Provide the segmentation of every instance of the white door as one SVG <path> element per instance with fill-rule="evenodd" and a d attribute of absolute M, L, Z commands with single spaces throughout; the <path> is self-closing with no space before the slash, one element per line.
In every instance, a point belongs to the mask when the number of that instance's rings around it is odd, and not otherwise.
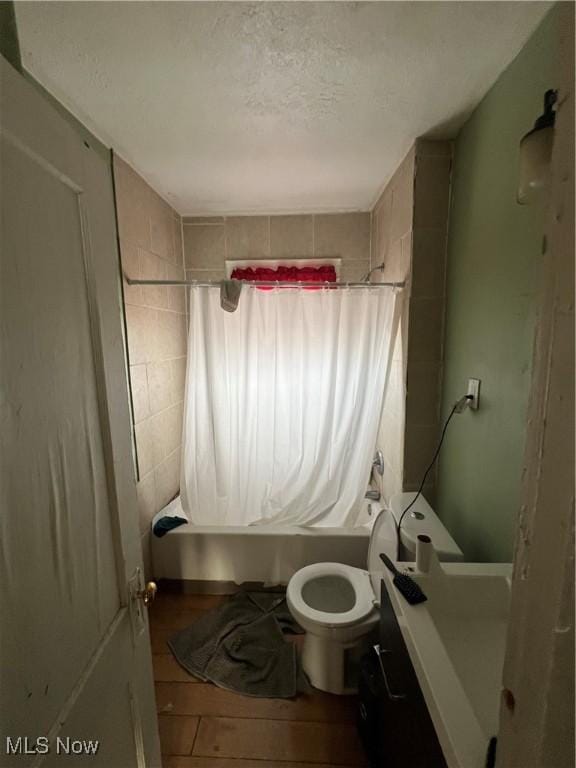
<path fill-rule="evenodd" d="M 0 393 L 0 618 L 0 766 L 75 766 L 84 761 L 93 768 L 160 767 L 147 619 L 141 600 L 130 598 L 138 588 L 141 560 L 131 444 L 113 194 L 109 161 L 83 137 L 39 92 L 0 57 L 1 195 L 0 318 L 1 322 Z"/>

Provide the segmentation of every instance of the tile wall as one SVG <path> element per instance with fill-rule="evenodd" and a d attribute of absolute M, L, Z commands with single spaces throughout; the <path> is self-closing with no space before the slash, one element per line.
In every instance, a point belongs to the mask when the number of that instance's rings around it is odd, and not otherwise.
<path fill-rule="evenodd" d="M 183 219 L 185 261 L 187 279 L 218 280 L 225 276 L 225 261 L 235 259 L 262 259 L 342 257 L 341 281 L 360 281 L 370 268 L 370 213 L 347 213 L 342 214 L 217 217 L 187 217 Z"/>
<path fill-rule="evenodd" d="M 398 491 L 416 489 L 434 452 L 439 434 L 440 402 L 443 350 L 446 252 L 452 147 L 451 143 L 419 139 L 402 162 L 380 197 L 372 212 L 372 267 L 384 262 L 386 266 L 384 272 L 375 274 L 373 280 L 407 280 L 407 286 L 399 299 L 402 303 L 399 332 L 395 341 L 391 374 L 380 425 L 378 443 L 385 456 L 385 470 L 383 478 L 376 478 L 385 500 Z M 436 470 L 429 475 L 424 492 L 429 501 L 434 505 L 436 490 Z"/>
<path fill-rule="evenodd" d="M 412 255 L 412 239 L 414 195 L 415 149 L 413 147 L 400 165 L 387 185 L 372 212 L 372 268 L 384 262 L 385 268 L 383 273 L 374 273 L 372 281 L 407 281 L 407 287 L 397 295 L 397 301 L 401 303 L 398 331 L 394 343 L 392 364 L 382 412 L 378 436 L 378 448 L 384 453 L 384 473 L 382 477 L 375 475 L 375 479 L 386 502 L 396 493 L 403 489 L 405 412 L 406 404 L 406 375 L 409 298 Z"/>
<path fill-rule="evenodd" d="M 129 286 L 124 280 L 124 295 L 134 427 L 139 479 L 137 484 L 142 541 L 145 563 L 149 563 L 149 535 L 151 518 L 178 492 L 186 357 L 187 320 L 184 288 L 160 286 Z M 115 155 L 114 173 L 121 258 L 124 273 L 134 278 L 151 279 L 184 279 L 181 217 L 126 163 Z"/>
<path fill-rule="evenodd" d="M 436 448 L 440 433 L 441 395 L 443 360 L 445 308 L 446 299 L 445 288 L 448 224 L 453 143 L 420 139 L 416 144 L 413 227 L 412 234 L 412 263 L 406 381 L 406 423 L 404 447 L 404 490 L 416 490 Z M 437 463 L 430 473 L 423 492 L 433 506 L 436 500 Z"/>

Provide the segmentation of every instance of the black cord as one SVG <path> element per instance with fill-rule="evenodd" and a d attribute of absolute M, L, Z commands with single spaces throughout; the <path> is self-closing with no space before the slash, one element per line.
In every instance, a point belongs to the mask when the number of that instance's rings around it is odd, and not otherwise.
<path fill-rule="evenodd" d="M 406 513 L 409 511 L 421 494 L 427 477 L 429 473 L 436 461 L 440 452 L 447 428 L 453 416 L 461 406 L 462 400 L 458 400 L 454 405 L 444 424 L 439 442 L 433 457 L 424 474 L 418 490 L 414 498 L 410 503 L 403 511 L 396 526 L 397 540 L 397 560 L 400 560 L 401 538 L 401 526 Z M 472 395 L 467 395 L 465 399 L 469 400 L 473 399 Z"/>

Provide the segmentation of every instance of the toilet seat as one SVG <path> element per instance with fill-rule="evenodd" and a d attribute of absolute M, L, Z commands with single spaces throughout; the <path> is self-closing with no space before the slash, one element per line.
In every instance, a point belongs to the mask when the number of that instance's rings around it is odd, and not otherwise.
<path fill-rule="evenodd" d="M 287 588 L 287 597 L 291 610 L 304 619 L 315 622 L 319 627 L 329 627 L 334 628 L 350 626 L 363 621 L 374 609 L 375 599 L 370 579 L 368 572 L 357 568 L 340 563 L 318 563 L 303 567 L 291 578 Z M 306 584 L 315 579 L 331 576 L 344 578 L 351 586 L 354 591 L 355 603 L 351 609 L 341 612 L 322 611 L 312 607 L 304 599 L 302 592 Z"/>

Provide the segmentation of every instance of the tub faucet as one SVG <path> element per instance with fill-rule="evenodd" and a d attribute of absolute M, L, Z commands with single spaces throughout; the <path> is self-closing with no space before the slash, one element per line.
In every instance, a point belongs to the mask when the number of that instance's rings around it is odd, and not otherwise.
<path fill-rule="evenodd" d="M 376 489 L 368 489 L 365 494 L 365 498 L 374 501 L 379 501 L 381 497 L 380 491 Z"/>

